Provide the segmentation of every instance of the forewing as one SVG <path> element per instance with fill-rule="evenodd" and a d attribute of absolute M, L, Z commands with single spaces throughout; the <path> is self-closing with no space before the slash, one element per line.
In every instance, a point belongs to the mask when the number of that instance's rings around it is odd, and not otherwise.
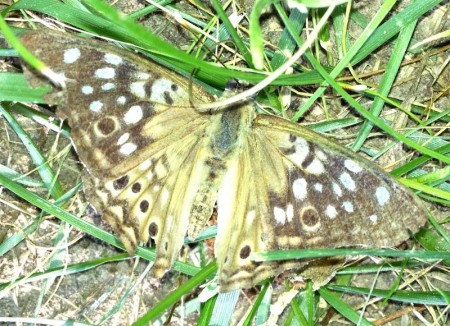
<path fill-rule="evenodd" d="M 413 194 L 372 163 L 320 135 L 285 120 L 260 114 L 254 122 L 252 130 L 245 145 L 219 196 L 218 232 L 216 250 L 219 267 L 221 290 L 226 291 L 241 287 L 249 287 L 266 278 L 277 274 L 288 268 L 303 266 L 307 262 L 301 261 L 267 262 L 257 263 L 250 260 L 250 253 L 277 250 L 317 248 L 334 248 L 355 246 L 376 247 L 393 247 L 409 238 L 411 234 L 416 232 L 426 223 L 426 214 Z M 228 195 L 235 193 L 235 199 Z"/>
<path fill-rule="evenodd" d="M 52 31 L 38 31 L 25 32 L 21 37 L 23 44 L 55 72 L 65 77 L 66 88 L 47 97 L 49 104 L 59 104 L 57 114 L 67 120 L 72 129 L 71 136 L 80 158 L 92 174 L 98 177 L 117 177 L 141 163 L 147 158 L 167 147 L 192 131 L 204 128 L 207 119 L 192 108 L 190 101 L 190 93 L 195 101 L 212 101 L 212 97 L 202 88 L 193 84 L 189 93 L 189 80 L 130 52 L 121 50 L 104 42 L 94 41 Z M 28 73 L 27 77 L 32 83 L 37 84 L 36 74 Z"/>
<path fill-rule="evenodd" d="M 47 99 L 50 104 L 58 104 L 57 114 L 68 121 L 71 128 L 71 137 L 80 158 L 93 178 L 86 178 L 88 198 L 112 226 L 129 252 L 133 253 L 139 242 L 147 242 L 151 236 L 157 244 L 157 258 L 153 272 L 159 276 L 170 267 L 178 255 L 187 229 L 194 195 L 190 190 L 195 187 L 191 175 L 196 159 L 203 145 L 205 128 L 209 121 L 209 116 L 200 114 L 192 107 L 190 96 L 195 102 L 212 101 L 212 97 L 200 86 L 190 85 L 190 80 L 160 66 L 131 53 L 106 44 L 52 31 L 36 31 L 23 34 L 21 40 L 25 46 L 65 80 L 65 88 L 49 95 Z M 26 77 L 35 85 L 42 81 L 30 70 Z"/>

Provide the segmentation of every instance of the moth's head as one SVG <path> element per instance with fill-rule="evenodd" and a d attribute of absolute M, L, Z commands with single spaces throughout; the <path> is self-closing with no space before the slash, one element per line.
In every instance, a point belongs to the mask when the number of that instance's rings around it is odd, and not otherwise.
<path fill-rule="evenodd" d="M 250 87 L 249 83 L 248 83 L 244 81 L 240 81 L 236 79 L 233 78 L 228 81 L 226 85 L 223 93 L 222 98 L 226 97 L 227 92 L 228 93 L 234 95 L 244 91 Z"/>

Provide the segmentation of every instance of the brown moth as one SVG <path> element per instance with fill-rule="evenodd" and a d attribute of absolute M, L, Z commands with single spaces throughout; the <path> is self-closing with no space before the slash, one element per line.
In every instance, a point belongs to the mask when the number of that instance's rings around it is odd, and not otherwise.
<path fill-rule="evenodd" d="M 250 253 L 279 250 L 312 248 L 369 247 L 394 247 L 407 239 L 425 224 L 427 217 L 415 196 L 374 164 L 323 136 L 289 121 L 270 115 L 257 115 L 253 104 L 249 102 L 225 109 L 207 113 L 198 112 L 191 104 L 190 96 L 197 102 L 211 102 L 215 99 L 197 84 L 189 90 L 189 79 L 129 52 L 107 44 L 47 30 L 27 32 L 20 38 L 24 45 L 51 68 L 65 79 L 66 89 L 48 97 L 49 104 L 58 104 L 57 115 L 67 121 L 72 128 L 71 137 L 79 156 L 93 178 L 94 190 L 90 195 L 91 200 L 112 226 L 129 252 L 133 253 L 139 243 L 147 243 L 151 237 L 155 242 L 157 256 L 153 270 L 158 278 L 168 270 L 177 258 L 186 233 L 193 240 L 210 217 L 216 202 L 218 212 L 215 248 L 221 291 L 250 287 L 289 268 L 305 267 L 310 261 L 254 262 Z M 27 75 L 33 82 L 37 76 Z"/>

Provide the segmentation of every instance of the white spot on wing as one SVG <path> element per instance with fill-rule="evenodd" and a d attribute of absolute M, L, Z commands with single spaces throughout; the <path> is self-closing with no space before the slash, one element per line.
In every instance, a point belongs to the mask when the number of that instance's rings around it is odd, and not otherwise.
<path fill-rule="evenodd" d="M 129 155 L 134 152 L 137 148 L 137 147 L 138 146 L 133 143 L 125 143 L 120 147 L 119 152 L 124 155 Z"/>
<path fill-rule="evenodd" d="M 333 219 L 337 216 L 337 212 L 334 206 L 330 205 L 328 205 L 326 209 L 325 213 L 329 218 Z"/>
<path fill-rule="evenodd" d="M 354 173 L 358 173 L 362 171 L 363 170 L 360 165 L 356 162 L 352 160 L 348 159 L 344 161 L 344 166 L 350 171 Z"/>
<path fill-rule="evenodd" d="M 113 65 L 117 65 L 121 63 L 122 63 L 123 59 L 120 57 L 114 54 L 106 53 L 104 56 L 104 60 L 108 63 Z"/>
<path fill-rule="evenodd" d="M 156 80 L 155 81 L 152 86 L 152 94 L 153 92 L 158 93 L 162 93 L 166 91 L 170 91 L 171 89 L 172 82 L 169 80 L 165 78 L 160 78 Z"/>
<path fill-rule="evenodd" d="M 124 118 L 125 123 L 129 124 L 133 124 L 140 121 L 142 119 L 143 115 L 142 109 L 140 106 L 136 105 L 133 106 L 125 113 Z"/>
<path fill-rule="evenodd" d="M 169 200 L 170 193 L 166 187 L 164 187 L 161 192 L 161 204 L 164 205 L 168 205 L 166 204 L 170 201 Z"/>
<path fill-rule="evenodd" d="M 303 178 L 298 178 L 300 179 L 296 179 L 293 183 L 292 190 L 293 188 L 294 197 L 298 200 L 304 200 L 302 199 L 306 198 L 307 192 L 307 183 L 305 179 Z"/>
<path fill-rule="evenodd" d="M 89 108 L 91 111 L 96 113 L 100 112 L 103 106 L 103 103 L 100 101 L 94 101 L 90 103 Z"/>
<path fill-rule="evenodd" d="M 318 183 L 314 184 L 314 189 L 319 192 L 322 192 L 323 188 L 322 184 Z"/>
<path fill-rule="evenodd" d="M 85 85 L 83 86 L 82 86 L 81 90 L 83 94 L 88 95 L 92 94 L 93 92 L 93 87 L 89 85 Z"/>
<path fill-rule="evenodd" d="M 69 64 L 76 62 L 80 57 L 80 50 L 77 48 L 69 48 L 71 49 L 66 49 L 64 52 L 64 63 Z"/>
<path fill-rule="evenodd" d="M 319 175 L 325 172 L 324 166 L 320 160 L 316 158 L 313 159 L 313 160 L 308 166 L 305 170 L 309 173 L 316 175 Z"/>
<path fill-rule="evenodd" d="M 117 144 L 118 146 L 122 145 L 126 142 L 127 142 L 130 136 L 130 135 L 128 132 L 124 134 L 118 139 Z"/>
<path fill-rule="evenodd" d="M 338 195 L 338 197 L 342 196 L 342 191 L 341 187 L 336 183 L 334 181 L 332 185 L 333 189 L 333 190 L 337 197 Z"/>
<path fill-rule="evenodd" d="M 389 200 L 390 196 L 389 192 L 385 187 L 381 186 L 377 188 L 375 194 L 377 201 L 379 205 L 384 206 Z"/>
<path fill-rule="evenodd" d="M 309 148 L 308 144 L 305 140 L 298 137 L 297 136 L 295 140 L 293 143 L 295 150 L 295 152 L 291 154 L 286 155 L 293 163 L 299 167 L 301 167 L 303 162 L 308 154 L 309 152 Z"/>
<path fill-rule="evenodd" d="M 151 100 L 156 102 L 166 104 L 166 98 L 164 93 L 168 91 L 172 98 L 172 99 L 183 100 L 182 98 L 186 98 L 188 97 L 185 91 L 179 86 L 175 92 L 172 88 L 173 81 L 164 78 L 160 78 L 156 80 L 152 83 L 151 94 Z"/>
<path fill-rule="evenodd" d="M 126 103 L 126 97 L 124 96 L 119 96 L 116 100 L 117 103 L 122 105 Z"/>
<path fill-rule="evenodd" d="M 293 206 L 292 204 L 288 204 L 286 208 L 286 213 L 287 221 L 290 222 L 292 221 L 294 215 L 294 211 Z"/>
<path fill-rule="evenodd" d="M 274 207 L 274 217 L 277 223 L 277 224 L 281 224 L 284 225 L 286 221 L 286 215 L 285 211 L 281 208 L 277 207 Z"/>
<path fill-rule="evenodd" d="M 107 68 L 100 68 L 95 71 L 95 77 L 102 79 L 111 79 L 115 77 L 115 71 L 114 69 L 110 67 L 105 67 Z"/>
<path fill-rule="evenodd" d="M 352 203 L 348 201 L 344 201 L 342 205 L 345 211 L 350 213 L 354 211 L 353 205 Z"/>
<path fill-rule="evenodd" d="M 150 74 L 142 72 L 137 72 L 139 73 L 136 73 L 135 77 L 137 78 L 135 79 L 144 80 L 148 80 L 151 76 Z"/>
<path fill-rule="evenodd" d="M 139 169 L 142 171 L 148 170 L 152 165 L 152 160 L 150 159 L 148 159 L 139 165 Z"/>
<path fill-rule="evenodd" d="M 318 159 L 324 162 L 327 161 L 327 157 L 324 152 L 320 150 L 316 150 L 315 153 Z"/>
<path fill-rule="evenodd" d="M 115 89 L 116 88 L 116 84 L 112 83 L 105 83 L 107 84 L 103 84 L 101 87 L 101 89 L 106 91 L 107 90 Z"/>
<path fill-rule="evenodd" d="M 355 182 L 347 172 L 343 172 L 340 178 L 340 180 L 343 186 L 347 189 L 351 191 L 354 191 L 356 188 Z"/>
<path fill-rule="evenodd" d="M 141 81 L 137 82 L 135 82 L 131 83 L 130 88 L 131 93 L 136 96 L 140 98 L 144 98 L 146 96 L 145 87 L 144 89 L 145 82 Z"/>
<path fill-rule="evenodd" d="M 155 175 L 150 169 L 146 174 L 145 177 L 147 180 L 152 181 Z"/>
<path fill-rule="evenodd" d="M 246 216 L 246 223 L 252 225 L 254 221 L 256 215 L 255 210 L 252 210 L 248 212 Z"/>

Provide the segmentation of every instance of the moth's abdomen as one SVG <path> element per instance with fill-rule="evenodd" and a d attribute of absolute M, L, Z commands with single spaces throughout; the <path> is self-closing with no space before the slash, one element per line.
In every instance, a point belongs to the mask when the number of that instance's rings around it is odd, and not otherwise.
<path fill-rule="evenodd" d="M 232 162 L 237 159 L 242 145 L 243 140 L 247 135 L 252 117 L 253 107 L 246 105 L 240 105 L 240 107 L 224 110 L 223 112 L 212 117 L 210 126 L 206 130 L 207 137 L 204 141 L 204 150 L 202 156 L 197 161 L 197 168 L 194 170 L 193 179 L 200 181 L 194 191 L 195 195 L 193 199 L 190 217 L 190 224 L 188 233 L 189 239 L 195 239 L 210 217 L 217 199 L 217 194 L 219 189 L 223 182 L 223 178 Z M 235 194 L 229 194 L 230 197 Z"/>

